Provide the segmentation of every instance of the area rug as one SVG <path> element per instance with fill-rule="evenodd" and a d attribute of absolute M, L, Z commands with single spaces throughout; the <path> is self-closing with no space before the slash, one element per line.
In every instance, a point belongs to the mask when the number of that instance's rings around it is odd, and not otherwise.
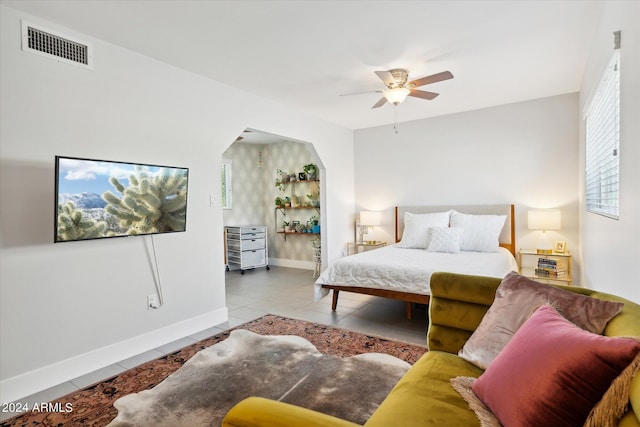
<path fill-rule="evenodd" d="M 229 338 L 199 352 L 168 378 L 152 389 L 128 395 L 116 401 L 114 405 L 118 411 L 118 417 L 107 427 L 172 427 L 179 426 L 202 427 L 220 425 L 224 416 L 236 403 L 249 396 L 263 397 L 298 405 L 362 424 L 367 420 L 396 383 L 410 367 L 408 363 L 392 356 L 380 353 L 369 353 L 345 358 L 323 355 L 306 339 L 296 336 L 259 335 L 244 329 L 232 331 Z"/>
<path fill-rule="evenodd" d="M 381 353 L 391 355 L 412 365 L 426 351 L 426 347 L 381 338 L 323 325 L 274 315 L 267 315 L 189 346 L 158 359 L 144 364 L 114 377 L 54 401 L 50 406 L 54 408 L 63 408 L 72 407 L 72 411 L 32 412 L 2 422 L 0 426 L 54 426 L 58 427 L 85 426 L 101 427 L 107 425 L 118 415 L 118 411 L 113 405 L 116 400 L 130 394 L 152 389 L 170 375 L 175 372 L 197 353 L 228 338 L 233 330 L 243 329 L 263 335 L 294 335 L 306 339 L 324 355 L 344 358 L 367 353 Z M 291 394 L 290 400 L 295 398 L 296 394 Z M 293 399 L 291 403 L 300 404 Z"/>

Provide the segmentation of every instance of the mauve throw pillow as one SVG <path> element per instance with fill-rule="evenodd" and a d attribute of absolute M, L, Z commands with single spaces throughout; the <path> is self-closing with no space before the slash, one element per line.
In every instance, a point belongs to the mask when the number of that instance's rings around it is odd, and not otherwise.
<path fill-rule="evenodd" d="M 570 322 L 549 305 L 543 305 L 526 321 L 491 365 L 472 385 L 472 390 L 491 410 L 505 427 L 513 426 L 526 427 L 560 427 L 583 426 L 594 406 L 599 402 L 614 380 L 626 370 L 628 378 L 626 386 L 637 369 L 640 343 L 633 339 L 600 336 L 583 330 Z M 628 402 L 628 395 L 619 402 L 623 411 Z M 632 373 L 628 367 L 634 368 Z"/>
<path fill-rule="evenodd" d="M 544 304 L 551 305 L 570 321 L 580 327 L 596 334 L 602 334 L 608 322 L 622 310 L 624 303 L 601 300 L 561 289 L 553 286 L 533 281 L 512 271 L 503 279 L 496 292 L 495 300 L 483 318 L 479 326 L 459 352 L 459 356 L 485 370 L 505 346 L 520 327 L 529 317 L 536 308 Z"/>

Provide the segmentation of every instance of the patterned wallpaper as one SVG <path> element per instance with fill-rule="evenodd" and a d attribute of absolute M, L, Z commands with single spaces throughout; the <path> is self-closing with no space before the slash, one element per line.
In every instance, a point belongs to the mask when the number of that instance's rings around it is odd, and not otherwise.
<path fill-rule="evenodd" d="M 277 212 L 277 225 L 274 200 L 276 196 L 284 197 L 285 195 L 291 197 L 293 187 L 295 194 L 305 198 L 313 184 L 309 183 L 287 184 L 284 192 L 275 187 L 275 181 L 278 176 L 275 170 L 280 169 L 289 173 L 302 172 L 305 164 L 314 162 L 312 154 L 306 144 L 290 141 L 284 141 L 266 145 L 235 142 L 223 153 L 223 158 L 232 160 L 232 174 L 233 208 L 223 210 L 224 225 L 264 225 L 268 226 L 269 246 L 269 257 L 303 261 L 313 261 L 311 241 L 317 236 L 308 234 L 288 235 L 286 240 L 275 232 L 282 225 L 283 217 L 281 213 Z M 310 217 L 319 214 L 315 209 L 286 210 L 288 220 L 296 220 L 306 224 Z"/>

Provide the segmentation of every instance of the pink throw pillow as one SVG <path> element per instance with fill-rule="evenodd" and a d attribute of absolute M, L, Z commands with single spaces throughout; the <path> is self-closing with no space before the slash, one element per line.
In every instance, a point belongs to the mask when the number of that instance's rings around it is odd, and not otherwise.
<path fill-rule="evenodd" d="M 618 377 L 640 352 L 640 342 L 631 339 L 600 336 L 583 330 L 567 320 L 549 305 L 543 305 L 523 324 L 510 341 L 488 368 L 473 384 L 472 390 L 484 404 L 488 406 L 504 426 L 535 427 L 553 427 L 582 426 L 593 408 L 602 398 L 614 379 Z"/>

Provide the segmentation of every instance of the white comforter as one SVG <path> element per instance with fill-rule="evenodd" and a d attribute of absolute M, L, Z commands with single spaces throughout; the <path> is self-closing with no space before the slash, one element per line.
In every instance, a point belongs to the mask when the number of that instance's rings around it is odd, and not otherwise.
<path fill-rule="evenodd" d="M 447 272 L 495 277 L 501 278 L 510 272 L 519 270 L 516 261 L 508 249 L 500 248 L 500 252 L 461 252 L 457 253 L 429 252 L 425 250 L 400 248 L 394 245 L 341 258 L 335 261 L 322 273 L 315 283 L 314 292 L 316 301 L 327 295 L 329 290 L 321 288 L 321 284 L 374 288 L 408 292 L 428 295 L 430 291 L 429 286 L 431 275 L 435 272 Z"/>

